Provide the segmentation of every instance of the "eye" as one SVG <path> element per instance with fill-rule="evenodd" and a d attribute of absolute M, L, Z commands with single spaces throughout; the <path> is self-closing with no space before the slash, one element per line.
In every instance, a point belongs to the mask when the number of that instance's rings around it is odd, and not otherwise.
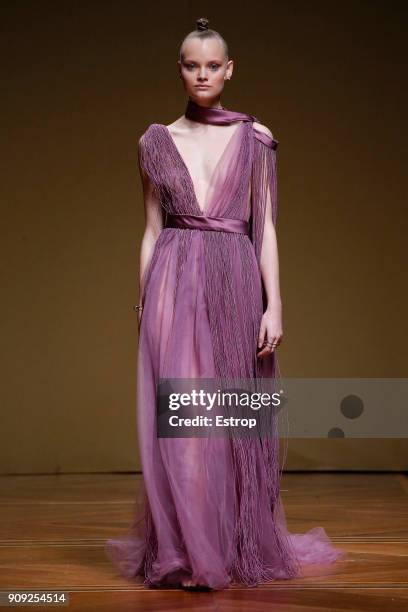
<path fill-rule="evenodd" d="M 215 63 L 214 63 L 212 64 L 211 65 L 211 69 L 216 70 L 220 67 L 220 65 Z"/>

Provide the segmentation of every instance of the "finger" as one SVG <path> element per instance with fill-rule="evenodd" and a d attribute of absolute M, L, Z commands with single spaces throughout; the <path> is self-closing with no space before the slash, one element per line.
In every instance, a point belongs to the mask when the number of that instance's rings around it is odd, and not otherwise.
<path fill-rule="evenodd" d="M 277 338 L 275 337 L 271 338 L 273 339 L 268 340 L 268 345 L 271 351 L 271 353 L 274 352 L 275 349 L 277 345 Z"/>
<path fill-rule="evenodd" d="M 264 345 L 260 353 L 258 353 L 258 357 L 260 357 L 262 358 L 267 356 L 271 354 L 272 350 L 271 346 L 269 346 L 273 343 L 270 340 L 266 339 L 264 343 Z"/>
<path fill-rule="evenodd" d="M 258 347 L 260 348 L 263 344 L 266 330 L 265 325 L 262 321 L 261 324 L 258 339 Z"/>

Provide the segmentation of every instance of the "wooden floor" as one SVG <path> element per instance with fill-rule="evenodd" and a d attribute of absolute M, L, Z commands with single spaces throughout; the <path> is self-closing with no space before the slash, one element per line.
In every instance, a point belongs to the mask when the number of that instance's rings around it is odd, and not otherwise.
<path fill-rule="evenodd" d="M 149 589 L 119 576 L 104 554 L 104 541 L 124 532 L 130 521 L 135 490 L 140 481 L 140 475 L 1 476 L 0 559 L 0 588 L 1 592 L 19 590 L 63 590 L 70 595 L 69 611 L 168 611 L 172 610 L 257 611 L 346 610 L 371 611 L 408 610 L 408 480 L 405 474 L 347 473 L 343 474 L 313 473 L 284 474 L 282 485 L 282 494 L 288 525 L 291 532 L 302 532 L 314 526 L 324 526 L 334 543 L 350 552 L 346 560 L 307 573 L 298 579 L 271 582 L 255 588 L 233 586 L 223 591 L 189 592 L 179 589 Z M 51 608 L 35 607 L 39 610 Z"/>

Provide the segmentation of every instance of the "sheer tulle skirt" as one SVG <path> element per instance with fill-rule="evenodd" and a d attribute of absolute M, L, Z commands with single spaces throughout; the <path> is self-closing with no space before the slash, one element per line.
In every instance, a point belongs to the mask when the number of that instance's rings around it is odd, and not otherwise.
<path fill-rule="evenodd" d="M 233 581 L 253 586 L 267 580 L 290 578 L 300 574 L 302 565 L 331 562 L 344 555 L 344 551 L 335 548 L 322 527 L 316 527 L 304 534 L 289 534 L 279 491 L 280 479 L 278 432 L 271 431 L 270 439 L 262 441 L 258 439 L 232 440 L 228 438 L 158 438 L 156 430 L 156 386 L 159 378 L 209 378 L 226 375 L 247 377 L 276 375 L 276 356 L 263 360 L 256 360 L 256 341 L 263 310 L 260 275 L 253 247 L 247 236 L 195 230 L 164 229 L 160 235 L 144 280 L 144 306 L 138 347 L 137 402 L 138 439 L 143 472 L 143 485 L 137 493 L 132 525 L 124 536 L 106 541 L 106 553 L 123 576 L 142 579 L 146 585 L 177 585 L 184 575 L 213 588 L 226 588 Z"/>

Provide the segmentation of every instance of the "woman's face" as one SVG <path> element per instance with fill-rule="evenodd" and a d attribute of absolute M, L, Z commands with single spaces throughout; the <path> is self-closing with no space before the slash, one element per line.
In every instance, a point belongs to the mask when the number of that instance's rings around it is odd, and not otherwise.
<path fill-rule="evenodd" d="M 187 95 L 194 101 L 203 106 L 211 106 L 213 102 L 218 100 L 224 87 L 225 80 L 232 75 L 233 65 L 233 60 L 227 61 L 222 43 L 216 38 L 211 38 L 201 39 L 196 36 L 185 41 L 183 48 L 183 59 L 178 61 L 180 74 Z"/>

